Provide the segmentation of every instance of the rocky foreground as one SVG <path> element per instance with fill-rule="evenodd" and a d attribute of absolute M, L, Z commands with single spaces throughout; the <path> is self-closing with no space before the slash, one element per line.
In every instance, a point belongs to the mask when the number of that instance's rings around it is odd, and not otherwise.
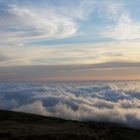
<path fill-rule="evenodd" d="M 45 117 L 37 115 L 24 113 L 8 111 L 0 110 L 0 140 L 140 140 L 140 130 L 138 130 L 119 125 L 115 124 L 105 123 L 87 122 L 83 122 L 71 121 L 55 118 L 49 117 Z"/>

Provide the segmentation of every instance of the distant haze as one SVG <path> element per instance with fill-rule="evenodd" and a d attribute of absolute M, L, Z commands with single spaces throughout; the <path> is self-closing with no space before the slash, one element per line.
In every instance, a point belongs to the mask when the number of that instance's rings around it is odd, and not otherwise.
<path fill-rule="evenodd" d="M 113 62 L 111 63 L 106 63 L 90 65 L 63 65 L 57 66 L 59 65 L 47 66 L 28 66 L 8 67 L 2 67 L 0 70 L 0 77 L 1 77 L 0 81 L 63 81 L 68 80 L 66 81 L 73 80 L 120 80 L 140 80 L 140 74 L 139 76 L 140 68 L 140 63 L 119 63 Z"/>

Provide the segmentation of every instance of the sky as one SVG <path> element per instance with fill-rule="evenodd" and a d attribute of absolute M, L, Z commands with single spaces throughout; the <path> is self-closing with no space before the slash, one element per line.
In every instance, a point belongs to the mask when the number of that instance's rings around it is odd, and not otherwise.
<path fill-rule="evenodd" d="M 140 4 L 139 0 L 72 0 L 0 0 L 0 81 L 40 81 L 83 80 L 140 80 L 140 8 Z"/>

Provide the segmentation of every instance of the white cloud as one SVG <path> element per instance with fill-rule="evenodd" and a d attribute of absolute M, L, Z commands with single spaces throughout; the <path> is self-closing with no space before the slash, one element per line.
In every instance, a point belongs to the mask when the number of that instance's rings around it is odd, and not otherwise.
<path fill-rule="evenodd" d="M 93 25 L 88 23 L 84 26 L 97 26 L 96 23 L 94 25 L 94 19 L 103 18 L 104 25 L 100 25 L 102 28 L 97 31 L 92 30 L 96 28 L 89 27 L 92 29 L 88 35 L 94 32 L 98 32 L 97 39 L 101 36 L 106 37 L 106 38 L 110 37 L 114 39 L 124 40 L 135 39 L 139 39 L 140 35 L 140 23 L 133 20 L 129 13 L 124 6 L 122 2 L 107 1 L 101 3 L 95 0 L 82 0 L 75 2 L 70 2 L 66 5 L 65 1 L 61 1 L 58 7 L 50 5 L 48 1 L 47 6 L 40 6 L 36 7 L 32 5 L 33 6 L 24 5 L 20 5 L 13 3 L 9 1 L 3 15 L 0 23 L 0 27 L 2 27 L 3 31 L 1 31 L 0 36 L 1 40 L 9 41 L 15 43 L 20 44 L 25 41 L 34 41 L 35 39 L 46 40 L 49 38 L 57 39 L 55 38 L 64 38 L 72 36 L 78 34 L 76 32 L 86 34 L 81 28 L 79 32 L 80 24 L 84 21 L 89 20 L 89 22 L 93 22 Z M 94 12 L 97 13 L 97 15 L 94 15 Z M 63 4 L 61 4 L 64 3 L 64 7 Z M 98 21 L 101 22 L 103 21 Z"/>
<path fill-rule="evenodd" d="M 18 83 L 8 84 L 0 84 L 1 91 L 0 92 L 0 98 L 1 102 L 0 104 L 0 108 L 33 113 L 49 116 L 53 116 L 67 119 L 78 120 L 88 120 L 101 121 L 114 122 L 126 124 L 132 127 L 140 128 L 140 93 L 139 82 L 130 82 L 106 83 L 92 83 L 88 82 L 83 84 L 82 83 L 78 84 L 74 83 L 64 84 L 51 84 L 47 85 L 43 84 L 35 84 L 29 83 L 25 84 L 21 83 L 17 84 Z"/>
<path fill-rule="evenodd" d="M 78 7 L 73 6 L 61 7 L 54 7 L 50 5 L 42 8 L 40 7 L 32 7 L 27 5 L 25 6 L 18 5 L 13 3 L 8 5 L 4 12 L 8 14 L 3 15 L 3 19 L 0 25 L 3 29 L 0 34 L 0 39 L 3 40 L 12 42 L 20 44 L 21 42 L 34 39 L 38 39 L 59 38 L 65 38 L 74 35 L 77 31 L 79 27 L 78 19 L 79 20 L 85 20 L 87 17 L 91 9 L 88 9 L 89 4 L 91 5 L 93 4 L 92 0 L 91 2 L 82 1 L 76 6 Z"/>
<path fill-rule="evenodd" d="M 132 13 L 129 12 L 133 12 L 128 8 L 126 3 L 122 1 L 105 1 L 100 4 L 98 3 L 99 16 L 101 16 L 104 23 L 104 19 L 105 21 L 104 26 L 101 31 L 100 30 L 98 35 L 103 37 L 104 38 L 109 38 L 122 41 L 127 40 L 133 40 L 140 39 L 140 23 L 138 19 L 132 17 Z"/>
<path fill-rule="evenodd" d="M 77 28 L 76 26 L 77 26 L 75 22 L 72 18 L 61 15 L 55 11 L 51 10 L 44 11 L 42 10 L 19 7 L 15 5 L 10 7 L 9 12 L 13 17 L 14 18 L 10 20 L 10 23 L 9 28 L 14 28 L 12 29 L 16 31 L 6 34 L 5 36 L 14 38 L 21 38 L 21 39 L 26 37 L 27 39 L 34 38 L 45 38 L 58 36 L 57 37 L 65 36 L 69 36 L 76 32 Z"/>
<path fill-rule="evenodd" d="M 127 12 L 123 12 L 118 19 L 115 25 L 111 25 L 106 28 L 106 30 L 109 30 L 104 32 L 106 33 L 104 35 L 108 37 L 110 37 L 114 39 L 121 40 L 133 40 L 140 39 L 140 23 L 135 21 L 131 18 Z"/>
<path fill-rule="evenodd" d="M 24 112 L 37 114 L 42 115 L 49 116 L 50 114 L 51 113 L 47 112 L 46 108 L 43 106 L 41 101 L 35 101 L 37 102 L 32 102 L 34 103 L 24 105 L 16 109 L 13 110 L 18 111 L 23 111 Z"/>

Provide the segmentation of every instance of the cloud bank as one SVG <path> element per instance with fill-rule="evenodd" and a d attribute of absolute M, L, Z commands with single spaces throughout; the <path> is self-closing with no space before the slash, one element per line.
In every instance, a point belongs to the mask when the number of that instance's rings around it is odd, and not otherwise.
<path fill-rule="evenodd" d="M 51 116 L 75 120 L 97 121 L 110 122 L 120 123 L 125 124 L 131 127 L 140 128 L 140 82 L 122 82 L 102 83 L 88 82 L 84 83 L 82 82 L 80 83 L 66 83 L 68 84 L 60 83 L 37 84 L 35 83 L 0 83 L 0 108 L 3 109 L 13 110 L 39 114 L 47 116 Z"/>

